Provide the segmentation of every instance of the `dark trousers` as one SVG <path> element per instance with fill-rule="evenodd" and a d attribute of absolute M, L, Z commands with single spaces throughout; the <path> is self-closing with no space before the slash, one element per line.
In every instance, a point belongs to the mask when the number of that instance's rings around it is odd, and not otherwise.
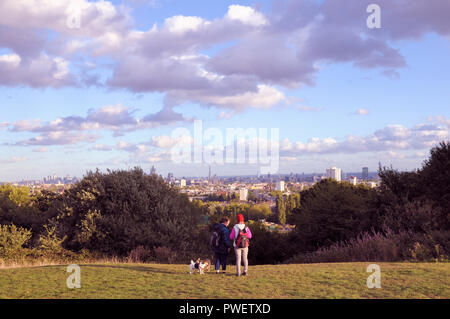
<path fill-rule="evenodd" d="M 224 271 L 226 270 L 227 262 L 227 254 L 217 253 L 216 251 L 215 256 L 215 270 L 219 270 L 220 269 L 220 265 L 222 265 L 222 270 Z"/>

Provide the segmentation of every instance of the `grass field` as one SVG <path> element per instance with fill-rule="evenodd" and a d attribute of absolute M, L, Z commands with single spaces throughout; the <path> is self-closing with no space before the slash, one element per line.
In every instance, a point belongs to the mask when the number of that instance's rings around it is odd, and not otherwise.
<path fill-rule="evenodd" d="M 189 275 L 187 265 L 141 264 L 81 264 L 81 289 L 67 289 L 66 280 L 70 274 L 66 272 L 66 266 L 49 266 L 0 269 L 0 298 L 175 298 L 329 298 L 450 298 L 450 263 L 377 263 L 381 268 L 381 289 L 369 289 L 366 284 L 367 277 L 371 274 L 365 271 L 369 263 L 298 264 L 294 265 L 272 265 L 250 266 L 248 277 L 238 277 L 234 275 L 235 267 L 231 266 L 226 274 L 216 274 L 212 271 L 203 275 L 195 274 Z"/>

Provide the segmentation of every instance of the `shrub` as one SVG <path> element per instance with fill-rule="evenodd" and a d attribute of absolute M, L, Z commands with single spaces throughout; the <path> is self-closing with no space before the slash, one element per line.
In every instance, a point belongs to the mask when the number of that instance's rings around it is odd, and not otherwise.
<path fill-rule="evenodd" d="M 14 225 L 0 225 L 0 259 L 3 259 L 5 261 L 22 261 L 28 253 L 28 252 L 23 246 L 31 239 L 32 235 L 31 231 L 23 228 L 18 228 Z"/>
<path fill-rule="evenodd" d="M 288 240 L 288 235 L 277 232 L 271 232 L 260 222 L 249 221 L 248 225 L 252 233 L 252 239 L 250 239 L 249 254 L 249 264 L 275 264 L 283 262 L 286 259 L 290 244 Z M 233 251 L 232 254 L 234 256 Z"/>
<path fill-rule="evenodd" d="M 144 263 L 150 261 L 152 256 L 150 249 L 143 247 L 145 246 L 140 245 L 138 246 L 132 250 L 130 252 L 127 258 L 128 262 L 139 263 Z"/>
<path fill-rule="evenodd" d="M 167 247 L 163 246 L 159 247 L 154 248 L 154 257 L 156 262 L 165 263 L 174 263 L 178 261 L 181 261 L 180 255 L 175 251 L 174 251 Z"/>
<path fill-rule="evenodd" d="M 299 208 L 294 209 L 291 219 L 296 226 L 291 236 L 293 244 L 299 252 L 311 252 L 334 243 L 350 239 L 355 237 L 360 233 L 364 231 L 370 231 L 375 223 L 374 212 L 371 206 L 371 201 L 376 195 L 376 191 L 363 186 L 355 186 L 345 183 L 341 183 L 328 179 L 321 181 L 310 188 L 301 193 L 302 202 Z"/>
<path fill-rule="evenodd" d="M 306 263 L 329 262 L 356 262 L 379 261 L 388 261 L 393 262 L 402 260 L 423 261 L 442 261 L 448 259 L 448 257 L 433 237 L 429 235 L 410 232 L 401 232 L 396 234 L 389 230 L 384 233 L 372 231 L 372 233 L 366 232 L 362 233 L 357 237 L 349 240 L 336 243 L 328 247 L 323 247 L 314 252 L 299 254 L 289 259 L 286 263 Z"/>
<path fill-rule="evenodd" d="M 59 236 L 67 236 L 67 240 L 64 244 L 67 249 L 77 251 L 83 248 L 103 253 L 109 256 L 127 257 L 131 250 L 141 245 L 145 247 L 157 247 L 164 246 L 174 250 L 186 251 L 194 238 L 195 228 L 198 223 L 200 215 L 197 208 L 191 203 L 186 195 L 180 193 L 178 189 L 167 184 L 163 179 L 153 175 L 145 175 L 142 169 L 136 168 L 129 171 L 90 172 L 76 185 L 64 193 L 61 207 L 56 218 L 51 221 L 56 226 Z"/>
<path fill-rule="evenodd" d="M 47 225 L 44 225 L 45 233 L 39 236 L 39 245 L 34 249 L 30 251 L 30 256 L 36 259 L 41 259 L 49 261 L 60 262 L 66 262 L 85 259 L 87 256 L 85 251 L 79 254 L 77 254 L 62 247 L 62 243 L 65 241 L 66 237 L 60 238 L 56 235 L 56 226 L 51 227 Z"/>

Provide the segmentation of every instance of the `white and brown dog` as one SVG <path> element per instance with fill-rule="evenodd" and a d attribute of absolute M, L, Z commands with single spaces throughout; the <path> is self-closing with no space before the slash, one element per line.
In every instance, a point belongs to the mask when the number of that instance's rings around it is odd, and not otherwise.
<path fill-rule="evenodd" d="M 197 270 L 198 270 L 200 274 L 204 274 L 204 272 L 205 270 L 209 272 L 211 263 L 209 259 L 203 260 L 202 261 L 199 257 L 195 262 L 192 259 L 189 267 L 189 273 L 191 274 Z"/>

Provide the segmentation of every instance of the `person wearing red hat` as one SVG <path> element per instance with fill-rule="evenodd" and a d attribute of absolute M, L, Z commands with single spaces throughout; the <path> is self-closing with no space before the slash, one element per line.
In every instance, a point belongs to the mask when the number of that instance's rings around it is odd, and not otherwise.
<path fill-rule="evenodd" d="M 244 265 L 244 271 L 242 275 L 246 276 L 248 273 L 248 253 L 249 241 L 252 237 L 252 234 L 250 230 L 245 224 L 244 217 L 242 214 L 238 214 L 237 219 L 237 223 L 234 227 L 230 235 L 230 239 L 233 240 L 233 246 L 235 250 L 237 271 L 236 275 L 239 276 L 241 275 L 241 271 L 240 269 L 242 261 Z"/>

